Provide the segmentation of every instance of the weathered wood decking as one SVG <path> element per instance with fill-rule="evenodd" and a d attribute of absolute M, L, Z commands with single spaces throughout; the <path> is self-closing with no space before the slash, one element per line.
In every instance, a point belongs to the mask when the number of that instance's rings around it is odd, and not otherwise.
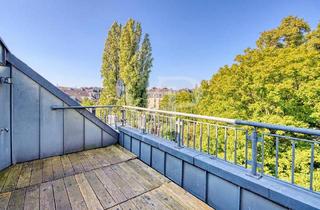
<path fill-rule="evenodd" d="M 0 172 L 0 209 L 28 209 L 32 210 L 37 209 L 211 209 L 207 205 L 190 194 L 157 172 L 140 161 L 131 153 L 119 146 L 110 146 L 112 147 L 103 148 L 81 152 L 62 156 L 58 156 L 15 165 L 5 170 Z"/>

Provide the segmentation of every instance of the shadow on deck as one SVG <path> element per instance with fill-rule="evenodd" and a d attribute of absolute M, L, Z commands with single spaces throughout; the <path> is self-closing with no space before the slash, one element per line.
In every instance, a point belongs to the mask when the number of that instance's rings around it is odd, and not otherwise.
<path fill-rule="evenodd" d="M 175 184 L 136 158 L 136 156 L 121 147 L 117 145 L 108 147 L 80 152 L 62 156 L 57 156 L 49 158 L 15 165 L 5 170 L 0 172 L 0 209 L 211 209 L 210 207 Z"/>

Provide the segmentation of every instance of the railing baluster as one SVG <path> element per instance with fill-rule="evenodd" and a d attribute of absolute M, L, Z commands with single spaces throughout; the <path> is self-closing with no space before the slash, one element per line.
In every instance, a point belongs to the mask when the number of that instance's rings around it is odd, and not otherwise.
<path fill-rule="evenodd" d="M 279 161 L 278 163 L 279 159 L 279 137 L 276 137 L 276 156 L 275 171 L 275 177 L 278 178 L 278 167 Z"/>
<path fill-rule="evenodd" d="M 190 127 L 189 129 L 190 125 L 190 123 L 188 120 L 187 125 L 187 147 L 189 147 L 190 135 L 190 129 L 189 131 Z"/>
<path fill-rule="evenodd" d="M 237 129 L 235 129 L 235 133 L 234 136 L 235 134 L 234 145 L 234 164 L 237 164 L 237 140 L 238 136 L 237 133 Z"/>
<path fill-rule="evenodd" d="M 225 127 L 224 132 L 224 160 L 227 160 L 227 127 Z"/>
<path fill-rule="evenodd" d="M 245 146 L 245 168 L 248 168 L 248 140 L 247 136 L 249 135 L 248 132 L 248 130 L 246 130 Z"/>
<path fill-rule="evenodd" d="M 310 185 L 309 189 L 312 191 L 313 191 L 313 181 L 314 165 L 314 146 L 315 146 L 313 142 L 311 145 L 311 155 L 310 170 Z"/>
<path fill-rule="evenodd" d="M 201 153 L 202 151 L 202 138 L 203 136 L 202 131 L 203 127 L 203 123 L 200 123 L 200 137 L 199 135 L 200 139 L 199 137 L 200 143 L 200 149 L 199 147 Z"/>
<path fill-rule="evenodd" d="M 207 127 L 207 154 L 210 154 L 210 125 L 208 122 Z"/>
<path fill-rule="evenodd" d="M 195 145 L 196 133 L 196 126 L 197 128 L 196 122 L 194 122 L 193 131 L 193 149 L 195 149 Z"/>
<path fill-rule="evenodd" d="M 215 129 L 216 134 L 215 149 L 215 154 L 217 158 L 218 156 L 218 136 L 219 138 L 218 131 L 218 127 L 216 124 Z"/>
<path fill-rule="evenodd" d="M 261 168 L 261 173 L 264 174 L 264 135 L 262 135 L 261 139 L 262 137 L 262 143 L 261 141 L 262 145 L 262 149 L 261 153 L 262 157 Z"/>
<path fill-rule="evenodd" d="M 291 183 L 294 184 L 294 177 L 295 173 L 294 175 L 295 165 L 295 143 L 296 142 L 292 141 L 292 156 L 291 171 Z"/>

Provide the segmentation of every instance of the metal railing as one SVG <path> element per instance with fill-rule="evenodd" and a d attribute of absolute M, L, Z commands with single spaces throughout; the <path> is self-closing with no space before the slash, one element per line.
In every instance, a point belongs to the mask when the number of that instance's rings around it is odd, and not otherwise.
<path fill-rule="evenodd" d="M 128 106 L 91 106 L 87 107 L 53 107 L 53 109 L 87 109 L 92 112 L 104 122 L 116 128 L 120 125 L 140 129 L 142 133 L 148 133 L 176 143 L 178 147 L 187 147 L 210 155 L 214 157 L 245 168 L 249 170 L 248 174 L 254 177 L 270 176 L 313 192 L 319 193 L 320 189 L 320 130 L 301 128 L 256 122 L 207 116 L 167 111 Z"/>

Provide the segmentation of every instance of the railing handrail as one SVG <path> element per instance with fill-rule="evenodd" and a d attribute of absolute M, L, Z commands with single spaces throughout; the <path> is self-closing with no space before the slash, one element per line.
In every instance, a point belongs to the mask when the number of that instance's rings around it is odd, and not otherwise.
<path fill-rule="evenodd" d="M 258 128 L 264 128 L 272 130 L 279 130 L 284 131 L 304 134 L 311 135 L 320 136 L 320 130 L 307 128 L 301 128 L 293 126 L 287 126 L 275 124 L 265 123 L 235 119 L 226 118 L 210 116 L 194 114 L 178 112 L 161 110 L 145 108 L 141 107 L 130 106 L 110 105 L 98 105 L 96 106 L 71 106 L 67 107 L 59 106 L 52 106 L 53 111 L 54 110 L 61 109 L 75 109 L 98 108 L 104 108 L 121 107 L 129 109 L 131 109 L 139 111 L 143 111 L 173 115 L 187 117 L 202 119 L 207 120 L 211 120 L 219 122 L 237 125 L 250 126 Z"/>

